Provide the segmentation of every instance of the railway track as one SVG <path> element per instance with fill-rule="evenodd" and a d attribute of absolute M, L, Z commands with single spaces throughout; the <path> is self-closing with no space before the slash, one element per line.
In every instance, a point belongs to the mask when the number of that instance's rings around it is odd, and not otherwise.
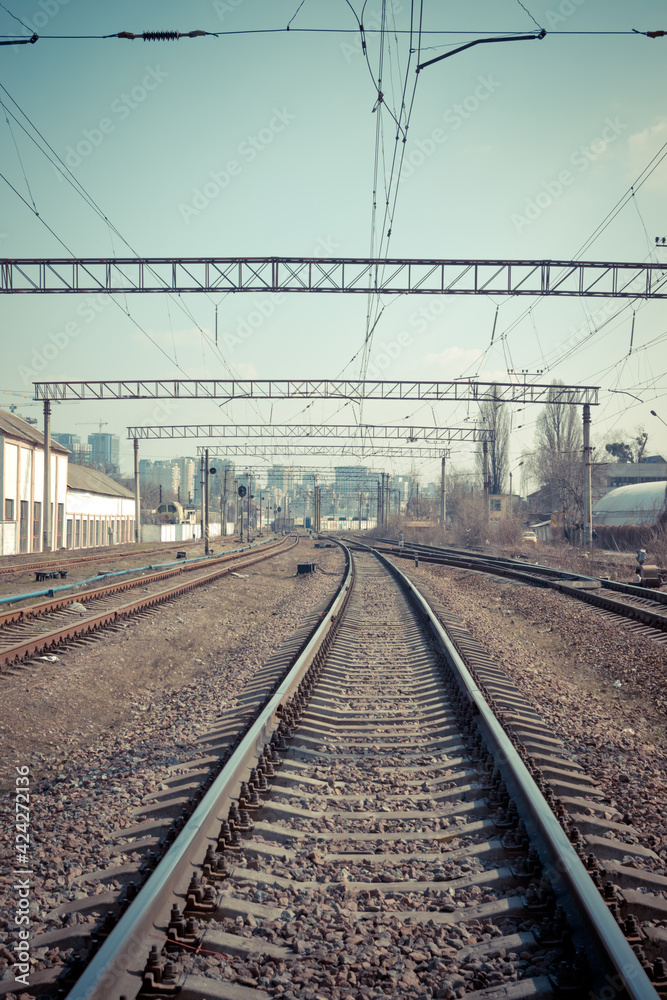
<path fill-rule="evenodd" d="M 72 592 L 36 605 L 17 608 L 0 613 L 0 669 L 11 669 L 31 657 L 48 654 L 73 641 L 92 641 L 103 628 L 118 628 L 128 616 L 148 613 L 158 605 L 213 581 L 226 574 L 287 551 L 298 543 L 298 538 L 286 539 L 263 546 L 260 552 L 237 554 L 227 553 L 206 562 L 180 566 L 90 589 Z M 187 575 L 187 581 L 165 586 L 166 580 Z M 128 601 L 128 591 L 142 589 L 142 596 Z"/>
<path fill-rule="evenodd" d="M 168 551 L 182 549 L 192 546 L 193 542 L 185 541 L 167 545 L 163 544 L 153 549 L 143 549 L 138 554 L 135 547 L 125 551 L 116 552 L 113 547 L 99 546 L 92 550 L 95 554 L 78 557 L 72 557 L 68 555 L 60 560 L 58 552 L 52 553 L 50 559 L 37 562 L 21 563 L 16 562 L 0 564 L 0 577 L 6 575 L 13 575 L 29 571 L 47 570 L 57 567 L 67 568 L 72 565 L 88 563 L 99 563 L 101 559 L 112 561 L 141 558 L 158 553 L 163 554 Z"/>
<path fill-rule="evenodd" d="M 416 555 L 421 562 L 452 566 L 507 577 L 533 586 L 548 587 L 591 605 L 607 616 L 612 615 L 632 629 L 659 642 L 667 642 L 667 592 L 649 591 L 642 587 L 611 580 L 586 576 L 550 567 L 452 549 L 409 543 L 400 548 L 394 539 L 378 539 L 373 541 L 380 551 L 395 558 L 413 560 Z"/>
<path fill-rule="evenodd" d="M 162 861 L 113 929 L 98 930 L 100 948 L 68 994 L 68 1000 L 112 1000 L 177 996 L 184 1000 L 264 1000 L 273 997 L 343 1000 L 390 995 L 411 998 L 629 997 L 646 1000 L 667 996 L 666 880 L 652 871 L 659 861 L 607 808 L 591 782 L 472 638 L 434 602 L 434 609 L 385 559 L 364 551 L 317 632 L 230 757 Z M 145 830 L 127 829 L 128 848 Z"/>

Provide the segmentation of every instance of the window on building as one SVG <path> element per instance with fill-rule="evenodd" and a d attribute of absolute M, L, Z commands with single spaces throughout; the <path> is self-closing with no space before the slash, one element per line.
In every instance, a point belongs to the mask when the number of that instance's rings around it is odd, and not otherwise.
<path fill-rule="evenodd" d="M 6 498 L 4 504 L 4 519 L 7 520 L 14 521 L 14 516 L 15 508 L 13 499 Z"/>
<path fill-rule="evenodd" d="M 67 549 L 71 549 L 73 546 L 73 519 L 68 517 L 66 527 L 66 545 Z"/>
<path fill-rule="evenodd" d="M 28 529 L 29 507 L 29 501 L 20 501 L 20 520 L 19 543 L 19 549 L 21 553 L 28 552 Z"/>
<path fill-rule="evenodd" d="M 100 542 L 100 519 L 96 517 L 95 524 L 95 546 L 99 546 Z"/>
<path fill-rule="evenodd" d="M 88 541 L 88 518 L 82 518 L 82 547 L 87 547 Z"/>
<path fill-rule="evenodd" d="M 41 549 L 40 541 L 41 531 L 41 512 L 42 506 L 41 502 L 33 502 L 33 521 L 32 544 L 32 551 L 35 552 Z"/>
<path fill-rule="evenodd" d="M 490 498 L 490 511 L 500 512 L 502 509 L 502 502 L 501 498 Z"/>
<path fill-rule="evenodd" d="M 74 547 L 78 549 L 81 544 L 81 518 L 77 517 L 75 520 L 75 536 Z"/>

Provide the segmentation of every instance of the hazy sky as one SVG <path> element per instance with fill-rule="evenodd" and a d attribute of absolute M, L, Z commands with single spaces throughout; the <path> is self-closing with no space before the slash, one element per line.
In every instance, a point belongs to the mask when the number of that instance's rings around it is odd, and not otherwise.
<path fill-rule="evenodd" d="M 656 155 L 654 172 L 583 254 L 584 260 L 619 261 L 667 260 L 667 249 L 655 249 L 655 236 L 667 236 L 665 162 L 660 161 L 667 134 L 664 69 L 667 39 L 615 33 L 667 29 L 664 3 L 653 0 L 527 0 L 528 12 L 548 32 L 546 39 L 477 46 L 421 71 L 414 94 L 400 183 L 388 192 L 397 201 L 388 244 L 382 220 L 404 81 L 409 102 L 414 89 L 416 52 L 407 70 L 411 3 L 386 0 L 381 107 L 377 105 L 382 0 L 367 0 L 364 16 L 369 63 L 363 55 L 355 16 L 344 0 L 147 0 L 101 5 L 77 0 L 9 0 L 0 7 L 0 34 L 41 36 L 37 44 L 0 47 L 1 99 L 29 133 L 1 111 L 0 170 L 22 198 L 0 179 L 0 256 L 368 256 L 572 260 Z M 368 306 L 365 296 L 305 295 L 129 296 L 113 300 L 75 296 L 5 296 L 1 303 L 2 370 L 0 404 L 20 403 L 20 415 L 41 417 L 41 406 L 30 402 L 32 380 L 188 377 L 358 377 Z M 629 434 L 641 423 L 650 433 L 650 452 L 667 454 L 667 428 L 648 413 L 653 408 L 667 421 L 664 305 L 620 300 L 386 296 L 373 340 L 370 372 L 387 377 L 508 379 L 508 369 L 529 371 L 532 381 L 600 385 L 602 405 L 593 410 L 594 435 Z M 61 404 L 54 407 L 53 430 L 88 435 L 99 421 L 125 439 L 127 424 L 210 422 L 357 422 L 358 407 L 317 401 L 309 405 L 277 401 L 273 407 L 245 402 L 221 408 L 214 403 Z M 423 1 L 422 61 L 475 38 L 538 30 L 518 0 Z M 477 415 L 470 406 L 377 403 L 364 407 L 363 422 L 459 425 Z M 243 33 L 160 42 L 118 39 L 54 39 L 48 36 L 195 29 Z M 537 407 L 513 414 L 512 462 L 532 446 Z M 30 139 L 33 125 L 66 163 L 90 200 L 68 183 Z M 143 458 L 196 452 L 195 441 L 142 444 Z M 375 151 L 380 163 L 375 238 L 370 239 Z M 131 449 L 122 441 L 123 465 L 129 470 Z M 396 472 L 410 463 L 375 462 Z M 453 464 L 470 464 L 470 454 L 460 454 Z M 218 306 L 218 350 L 212 343 Z M 437 462 L 423 476 L 434 479 Z"/>

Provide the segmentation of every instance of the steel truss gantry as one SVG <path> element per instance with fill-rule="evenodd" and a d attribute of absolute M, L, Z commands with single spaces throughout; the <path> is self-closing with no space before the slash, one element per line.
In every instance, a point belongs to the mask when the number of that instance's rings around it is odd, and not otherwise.
<path fill-rule="evenodd" d="M 493 430 L 475 426 L 455 428 L 426 426 L 417 427 L 372 425 L 258 424 L 193 424 L 195 425 L 153 426 L 132 426 L 127 428 L 128 439 L 240 438 L 255 439 L 351 438 L 358 442 L 375 439 L 396 440 L 407 442 L 423 441 L 468 442 L 494 441 Z"/>
<path fill-rule="evenodd" d="M 661 264 L 648 263 L 541 260 L 498 260 L 263 257 L 151 258 L 117 257 L 109 258 L 0 258 L 0 294 L 54 294 L 209 293 L 232 292 L 267 293 L 352 293 L 534 296 L 538 295 L 628 298 L 667 298 L 667 269 Z"/>
<path fill-rule="evenodd" d="M 475 402 L 494 401 L 510 403 L 552 403 L 570 405 L 597 405 L 599 388 L 587 386 L 559 386 L 521 382 L 482 382 L 469 380 L 449 381 L 414 381 L 319 379 L 278 380 L 176 380 L 73 381 L 34 382 L 35 400 L 131 400 L 168 398 L 173 399 L 218 399 L 228 401 L 236 399 L 343 399 L 359 402 L 363 400 L 419 400 L 429 402 Z"/>
<path fill-rule="evenodd" d="M 262 457 L 271 458 L 278 455 L 288 458 L 291 456 L 300 457 L 312 455 L 317 456 L 370 458 L 385 457 L 400 459 L 438 460 L 449 457 L 449 449 L 442 446 L 437 447 L 386 445 L 369 442 L 361 444 L 294 444 L 287 440 L 282 444 L 274 442 L 265 444 L 230 444 L 208 447 L 197 445 L 197 458 L 207 453 L 209 458 L 254 457 Z"/>

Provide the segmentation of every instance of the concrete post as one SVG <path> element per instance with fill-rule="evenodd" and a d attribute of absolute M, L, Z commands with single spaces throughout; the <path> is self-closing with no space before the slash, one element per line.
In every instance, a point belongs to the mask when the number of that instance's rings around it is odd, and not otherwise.
<path fill-rule="evenodd" d="M 51 489 L 51 456 L 50 423 L 51 408 L 49 400 L 44 400 L 44 464 L 43 487 L 42 532 L 42 551 L 47 552 L 52 551 Z"/>
<path fill-rule="evenodd" d="M 200 517 L 201 539 L 204 540 L 204 491 L 205 487 L 204 478 L 204 457 L 203 454 L 200 458 Z"/>
<path fill-rule="evenodd" d="M 590 429 L 591 421 L 589 404 L 584 404 L 583 411 L 583 446 L 584 468 L 583 499 L 583 546 L 589 550 L 592 546 L 592 479 L 591 460 Z"/>
<path fill-rule="evenodd" d="M 138 438 L 134 438 L 133 446 L 134 448 L 134 478 L 135 500 L 135 522 L 134 539 L 136 544 L 139 544 L 141 540 L 141 517 L 140 494 L 139 457 L 139 443 Z"/>
<path fill-rule="evenodd" d="M 205 448 L 204 490 L 204 529 L 205 555 L 209 554 L 210 547 L 209 542 L 209 450 Z"/>
<path fill-rule="evenodd" d="M 440 509 L 440 522 L 443 529 L 445 528 L 446 524 L 446 458 L 444 454 L 441 459 L 441 486 Z"/>
<path fill-rule="evenodd" d="M 484 514 L 486 521 L 488 521 L 489 515 L 489 468 L 488 445 L 487 441 L 483 441 L 483 486 L 484 508 Z"/>

